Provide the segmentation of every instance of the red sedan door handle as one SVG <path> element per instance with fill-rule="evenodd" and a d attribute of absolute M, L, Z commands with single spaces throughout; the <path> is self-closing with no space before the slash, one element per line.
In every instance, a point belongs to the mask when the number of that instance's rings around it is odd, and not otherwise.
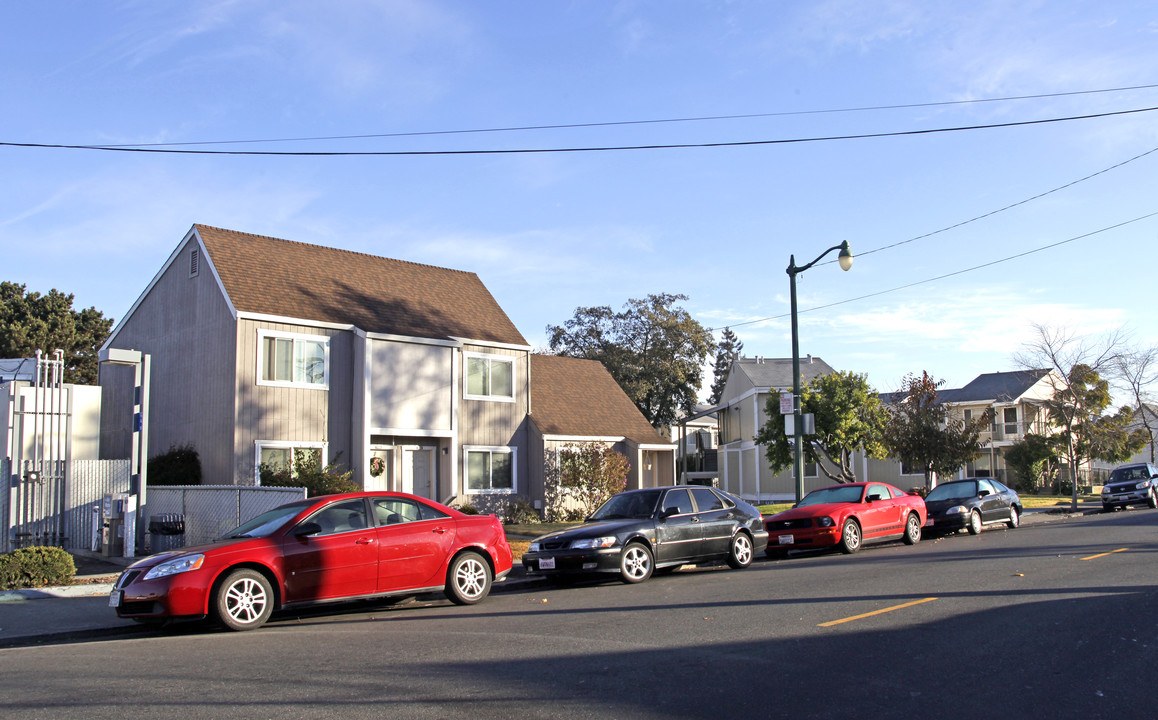
<path fill-rule="evenodd" d="M 433 528 L 432 532 L 439 534 L 443 534 L 447 532 L 447 529 L 443 527 L 437 527 Z"/>
<path fill-rule="evenodd" d="M 363 537 L 359 537 L 354 543 L 361 545 L 369 544 L 373 542 L 373 538 Z"/>

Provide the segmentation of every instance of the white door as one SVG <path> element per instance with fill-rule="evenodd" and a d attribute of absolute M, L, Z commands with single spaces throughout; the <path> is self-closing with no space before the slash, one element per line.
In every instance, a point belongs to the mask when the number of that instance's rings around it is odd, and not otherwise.
<path fill-rule="evenodd" d="M 371 447 L 370 457 L 368 459 L 368 472 L 364 490 L 371 491 L 388 491 L 392 489 L 393 469 L 393 459 L 391 447 Z"/>
<path fill-rule="evenodd" d="M 434 490 L 435 448 L 429 447 L 411 446 L 402 448 L 402 481 L 401 490 L 424 498 L 435 499 Z"/>

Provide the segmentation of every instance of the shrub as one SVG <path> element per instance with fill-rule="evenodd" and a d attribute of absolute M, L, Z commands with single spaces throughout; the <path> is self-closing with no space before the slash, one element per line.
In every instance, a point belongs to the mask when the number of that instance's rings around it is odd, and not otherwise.
<path fill-rule="evenodd" d="M 506 502 L 503 507 L 499 509 L 498 515 L 501 521 L 506 524 L 539 524 L 542 520 L 539 513 L 528 501 L 520 498 L 516 498 Z"/>
<path fill-rule="evenodd" d="M 58 547 L 35 546 L 20 549 L 8 554 L 0 555 L 0 589 L 6 590 L 69 584 L 76 571 L 74 560 L 68 552 Z"/>
<path fill-rule="evenodd" d="M 362 489 L 352 478 L 353 470 L 341 471 L 338 463 L 341 453 L 336 456 L 332 462 L 323 468 L 319 466 L 320 462 L 315 454 L 305 453 L 295 453 L 295 466 L 292 472 L 284 469 L 277 469 L 263 463 L 259 469 L 262 486 L 285 487 L 303 487 L 307 489 L 307 497 L 358 491 Z"/>
<path fill-rule="evenodd" d="M 458 510 L 463 513 L 469 515 L 476 515 L 480 514 L 479 509 L 475 506 L 469 503 L 465 503 L 457 507 Z"/>
<path fill-rule="evenodd" d="M 202 470 L 198 453 L 192 444 L 179 445 L 172 445 L 167 452 L 150 458 L 147 465 L 147 483 L 151 486 L 198 485 L 202 483 Z"/>

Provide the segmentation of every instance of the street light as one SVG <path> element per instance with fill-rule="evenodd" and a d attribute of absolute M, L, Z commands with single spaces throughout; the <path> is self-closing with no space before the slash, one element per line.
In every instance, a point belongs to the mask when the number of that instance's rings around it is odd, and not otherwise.
<path fill-rule="evenodd" d="M 811 262 L 801 267 L 795 265 L 794 255 L 790 255 L 790 263 L 786 271 L 790 278 L 791 336 L 793 368 L 794 471 L 796 502 L 800 502 L 804 494 L 803 489 L 804 485 L 802 397 L 798 331 L 798 321 L 796 287 L 796 275 L 810 268 L 832 251 L 839 250 L 838 262 L 842 270 L 849 271 L 853 262 L 853 256 L 846 240 L 839 245 L 827 249 Z"/>

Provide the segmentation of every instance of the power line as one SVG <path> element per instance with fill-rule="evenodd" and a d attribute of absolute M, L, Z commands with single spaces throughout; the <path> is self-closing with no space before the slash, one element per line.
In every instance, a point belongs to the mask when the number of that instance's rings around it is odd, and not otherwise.
<path fill-rule="evenodd" d="M 1001 213 L 1076 185 L 1124 166 L 1158 151 L 1157 147 L 1073 181 L 1003 207 L 912 238 L 855 254 L 859 257 L 894 248 L 943 233 Z M 831 260 L 820 264 L 829 264 L 837 261 Z"/>
<path fill-rule="evenodd" d="M 581 129 L 605 127 L 682 123 L 848 113 L 902 109 L 913 109 L 1052 98 L 1158 88 L 1157 84 L 1113 88 L 951 101 L 854 107 L 850 108 L 810 110 L 658 119 L 539 125 L 431 131 L 423 131 L 266 139 L 179 142 L 173 143 L 145 143 L 106 145 L 101 147 L 118 148 L 176 147 L 202 145 L 246 144 L 392 138 L 531 131 L 538 130 Z"/>
<path fill-rule="evenodd" d="M 1158 216 L 1158 210 L 1151 213 L 1107 227 L 982 264 L 899 286 L 798 311 L 797 315 L 838 306 L 907 289 L 1001 264 L 1030 255 L 1041 252 Z M 732 328 L 789 317 L 790 313 L 783 314 L 725 325 L 719 327 L 707 328 L 710 333 L 727 327 Z"/>
<path fill-rule="evenodd" d="M 198 150 L 146 147 L 0 142 L 0 146 L 45 149 L 63 149 L 139 153 L 202 155 L 247 156 L 333 157 L 370 156 L 431 156 L 533 154 L 622 151 L 671 149 L 742 147 L 910 136 L 1039 125 L 1078 120 L 1095 119 L 1156 111 L 1158 106 L 1137 109 L 1026 121 L 891 132 L 785 139 L 722 142 L 578 147 L 466 150 L 388 151 L 257 151 L 235 150 Z"/>

